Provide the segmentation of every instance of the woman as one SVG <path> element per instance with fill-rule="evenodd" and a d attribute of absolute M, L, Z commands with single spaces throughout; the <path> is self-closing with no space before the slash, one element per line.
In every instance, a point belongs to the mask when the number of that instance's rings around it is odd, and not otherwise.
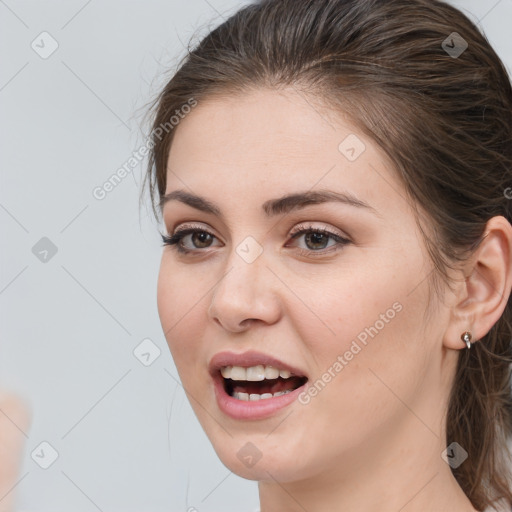
<path fill-rule="evenodd" d="M 303 511 L 479 511 L 512 506 L 507 440 L 511 430 L 510 366 L 512 262 L 512 88 L 503 64 L 475 25 L 458 10 L 438 0 L 267 0 L 242 8 L 209 34 L 187 56 L 155 102 L 148 181 L 155 213 L 162 216 L 164 246 L 158 284 L 158 308 L 163 329 L 190 403 L 221 461 L 237 475 L 258 481 L 262 512 Z"/>

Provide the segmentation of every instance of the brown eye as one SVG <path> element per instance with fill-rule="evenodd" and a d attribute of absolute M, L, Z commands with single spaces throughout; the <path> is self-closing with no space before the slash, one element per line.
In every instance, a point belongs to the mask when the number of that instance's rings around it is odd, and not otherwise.
<path fill-rule="evenodd" d="M 350 243 L 350 240 L 328 230 L 324 228 L 317 228 L 310 226 L 305 227 L 301 227 L 295 232 L 290 235 L 293 240 L 298 239 L 303 236 L 304 238 L 305 248 L 298 247 L 300 253 L 308 256 L 311 255 L 321 255 L 335 251 Z M 333 243 L 329 245 L 329 240 L 333 240 Z M 327 246 L 330 248 L 326 250 Z"/>
<path fill-rule="evenodd" d="M 324 233 L 315 232 L 311 232 L 304 235 L 304 239 L 309 248 L 313 249 L 321 249 L 325 248 L 325 247 L 328 242 L 330 237 Z"/>
<path fill-rule="evenodd" d="M 209 233 L 204 231 L 196 231 L 192 233 L 191 234 L 191 240 L 192 240 L 195 247 L 199 248 L 203 248 L 208 246 L 214 236 Z"/>
<path fill-rule="evenodd" d="M 161 234 L 163 243 L 163 245 L 175 246 L 176 250 L 181 253 L 185 253 L 194 252 L 195 249 L 204 249 L 210 247 L 212 242 L 216 238 L 213 234 L 203 229 L 189 228 L 176 231 L 173 235 L 169 236 Z M 192 242 L 192 247 L 186 247 L 183 242 L 189 235 Z"/>

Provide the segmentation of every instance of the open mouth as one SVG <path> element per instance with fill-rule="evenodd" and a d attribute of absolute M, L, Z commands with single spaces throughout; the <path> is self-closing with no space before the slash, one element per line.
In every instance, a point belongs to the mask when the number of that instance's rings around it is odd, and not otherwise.
<path fill-rule="evenodd" d="M 229 396 L 242 401 L 252 401 L 263 400 L 287 394 L 304 385 L 308 381 L 307 377 L 294 375 L 290 371 L 270 366 L 258 365 L 249 367 L 233 366 L 225 366 L 220 369 L 224 385 L 224 389 Z"/>

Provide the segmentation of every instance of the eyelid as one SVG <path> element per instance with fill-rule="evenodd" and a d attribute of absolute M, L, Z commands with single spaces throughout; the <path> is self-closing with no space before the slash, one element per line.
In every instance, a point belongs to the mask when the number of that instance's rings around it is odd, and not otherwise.
<path fill-rule="evenodd" d="M 214 231 L 212 229 L 203 225 L 194 223 L 182 223 L 184 224 L 179 224 L 179 229 L 175 228 L 171 230 L 173 233 L 177 233 L 183 231 L 191 229 L 194 229 L 207 232 L 214 236 L 218 238 L 212 231 Z"/>
<path fill-rule="evenodd" d="M 342 232 L 336 228 L 324 225 L 320 226 L 315 225 L 313 220 L 306 222 L 300 223 L 292 228 L 288 235 L 290 237 L 294 236 L 302 231 L 310 230 L 315 231 L 325 232 L 327 234 L 334 235 L 347 240 L 352 239 L 349 235 Z"/>

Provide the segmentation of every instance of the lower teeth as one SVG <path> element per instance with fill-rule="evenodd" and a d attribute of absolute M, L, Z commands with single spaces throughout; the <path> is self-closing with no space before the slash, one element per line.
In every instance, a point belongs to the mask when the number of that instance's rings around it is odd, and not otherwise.
<path fill-rule="evenodd" d="M 285 390 L 287 391 L 282 391 L 274 393 L 275 394 L 270 393 L 258 394 L 250 394 L 242 392 L 234 392 L 232 395 L 233 398 L 244 401 L 257 401 L 262 399 L 266 399 L 283 395 L 291 392 L 293 390 Z"/>

